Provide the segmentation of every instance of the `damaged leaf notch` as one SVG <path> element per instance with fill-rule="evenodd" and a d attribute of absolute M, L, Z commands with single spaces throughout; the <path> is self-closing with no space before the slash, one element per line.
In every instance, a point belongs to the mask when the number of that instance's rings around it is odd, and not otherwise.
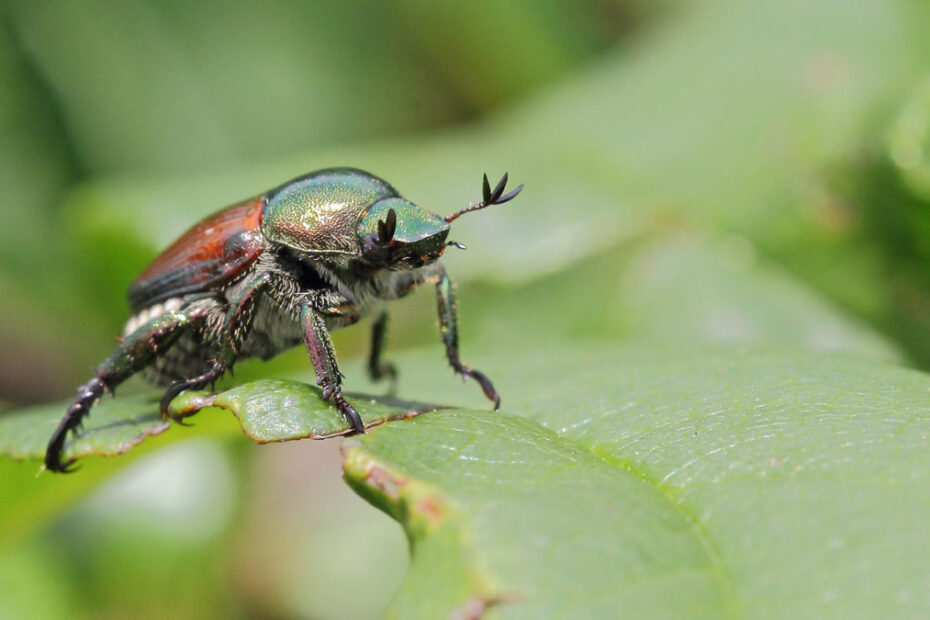
<path fill-rule="evenodd" d="M 401 589 L 395 597 L 386 617 L 400 617 L 414 610 L 417 617 L 447 617 L 464 620 L 480 618 L 489 608 L 502 604 L 519 602 L 520 597 L 513 593 L 506 593 L 495 587 L 487 571 L 480 567 L 471 548 L 468 521 L 461 508 L 448 498 L 436 487 L 424 481 L 409 477 L 371 455 L 362 443 L 351 440 L 342 445 L 344 477 L 347 483 L 362 497 L 397 521 L 405 530 L 412 555 L 422 561 L 413 562 L 405 579 L 416 584 L 420 587 Z M 445 566 L 443 571 L 435 573 L 431 559 L 441 561 Z"/>

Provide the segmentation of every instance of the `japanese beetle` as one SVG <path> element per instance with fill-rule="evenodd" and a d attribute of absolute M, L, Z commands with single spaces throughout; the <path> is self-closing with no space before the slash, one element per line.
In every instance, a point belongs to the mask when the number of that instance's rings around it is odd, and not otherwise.
<path fill-rule="evenodd" d="M 155 259 L 129 287 L 128 298 L 132 313 L 116 351 L 95 370 L 96 376 L 83 386 L 49 441 L 45 461 L 46 469 L 65 473 L 72 463 L 60 461 L 68 431 L 76 431 L 94 403 L 130 376 L 144 370 L 149 381 L 169 386 L 161 402 L 161 414 L 168 417 L 168 403 L 181 392 L 211 385 L 240 359 L 251 357 L 266 359 L 301 342 L 305 344 L 324 398 L 330 399 L 357 432 L 364 432 L 363 420 L 342 394 L 342 380 L 328 331 L 352 324 L 379 307 L 381 301 L 404 297 L 425 282 L 435 282 L 442 339 L 449 363 L 456 372 L 476 380 L 496 410 L 501 400 L 489 378 L 459 360 L 456 309 L 452 284 L 439 259 L 448 245 L 464 246 L 447 240 L 450 223 L 465 213 L 514 199 L 523 185 L 505 195 L 506 174 L 493 190 L 484 175 L 482 201 L 444 218 L 408 202 L 386 181 L 358 169 L 336 168 L 313 172 L 218 212 L 195 225 Z M 393 367 L 381 361 L 387 314 L 381 309 L 374 323 L 368 369 L 374 379 L 395 375 Z"/>

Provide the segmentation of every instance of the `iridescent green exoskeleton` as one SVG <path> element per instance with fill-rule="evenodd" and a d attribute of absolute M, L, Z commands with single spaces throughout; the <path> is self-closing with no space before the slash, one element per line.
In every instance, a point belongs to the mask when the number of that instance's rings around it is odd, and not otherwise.
<path fill-rule="evenodd" d="M 96 376 L 81 388 L 49 442 L 45 460 L 48 470 L 67 471 L 71 462 L 62 462 L 61 455 L 69 431 L 76 431 L 94 403 L 130 376 L 143 370 L 150 381 L 168 387 L 161 404 L 162 415 L 167 416 L 169 402 L 181 392 L 211 385 L 240 359 L 251 357 L 266 359 L 301 342 L 307 347 L 324 398 L 331 399 L 356 432 L 365 432 L 361 418 L 342 393 L 342 379 L 328 332 L 356 322 L 366 314 L 375 313 L 369 369 L 372 378 L 395 377 L 394 367 L 381 361 L 387 318 L 381 302 L 405 296 L 427 281 L 436 285 L 441 334 L 449 363 L 463 377 L 475 379 L 497 409 L 500 398 L 488 377 L 459 359 L 456 310 L 452 284 L 439 259 L 449 245 L 465 247 L 447 240 L 451 223 L 465 213 L 513 199 L 523 186 L 504 195 L 507 175 L 492 190 L 485 175 L 482 201 L 444 218 L 408 202 L 383 180 L 358 169 L 336 168 L 314 172 L 220 211 L 198 223 L 161 254 L 134 281 L 127 292 L 132 315 L 125 327 L 121 343 L 109 358 L 95 369 Z"/>

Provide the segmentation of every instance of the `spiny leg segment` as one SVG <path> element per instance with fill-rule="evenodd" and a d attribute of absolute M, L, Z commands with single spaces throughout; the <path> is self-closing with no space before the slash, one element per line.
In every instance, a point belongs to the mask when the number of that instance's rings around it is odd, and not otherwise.
<path fill-rule="evenodd" d="M 161 412 L 164 417 L 170 417 L 178 423 L 184 424 L 183 418 L 170 415 L 168 409 L 172 400 L 185 391 L 202 389 L 209 385 L 212 387 L 215 383 L 228 369 L 231 373 L 232 367 L 251 326 L 257 301 L 265 291 L 272 279 L 270 274 L 264 273 L 246 284 L 230 302 L 223 323 L 222 343 L 218 357 L 210 362 L 210 367 L 201 375 L 173 383 L 164 394 L 160 404 Z"/>
<path fill-rule="evenodd" d="M 442 340 L 445 346 L 447 359 L 454 370 L 465 378 L 469 376 L 479 383 L 486 397 L 493 401 L 495 411 L 499 408 L 500 398 L 491 381 L 485 374 L 461 362 L 459 355 L 457 319 L 457 311 L 454 293 L 454 286 L 444 269 L 440 269 L 436 284 L 437 290 L 437 302 Z"/>
<path fill-rule="evenodd" d="M 365 432 L 364 424 L 355 408 L 344 398 L 341 387 L 342 375 L 338 368 L 332 343 L 324 320 L 320 312 L 313 307 L 312 299 L 301 304 L 300 320 L 303 327 L 305 344 L 316 374 L 318 385 L 322 387 L 322 395 L 324 399 L 331 399 L 356 432 Z"/>
<path fill-rule="evenodd" d="M 203 315 L 195 312 L 169 312 L 149 321 L 124 338 L 120 345 L 106 361 L 95 369 L 96 376 L 78 390 L 78 395 L 63 417 L 51 438 L 46 451 L 45 464 L 47 469 L 57 472 L 71 471 L 72 461 L 62 463 L 61 455 L 68 433 L 79 429 L 83 419 L 101 396 L 153 362 L 158 354 L 162 353 L 175 343 L 180 337 L 203 322 Z"/>

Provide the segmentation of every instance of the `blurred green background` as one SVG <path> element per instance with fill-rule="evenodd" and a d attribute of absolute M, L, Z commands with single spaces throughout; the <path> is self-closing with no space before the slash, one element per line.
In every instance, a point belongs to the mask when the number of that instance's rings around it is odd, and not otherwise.
<path fill-rule="evenodd" d="M 918 0 L 739 2 L 735 0 L 648 3 L 641 0 L 477 0 L 467 3 L 386 2 L 52 1 L 1 0 L 0 33 L 0 405 L 6 409 L 66 397 L 110 351 L 127 313 L 123 292 L 134 276 L 165 245 L 204 214 L 314 168 L 352 164 L 386 178 L 411 200 L 443 214 L 479 198 L 481 172 L 510 174 L 527 189 L 510 205 L 462 220 L 455 236 L 471 248 L 447 260 L 459 284 L 464 356 L 505 355 L 509 346 L 550 349 L 565 341 L 645 340 L 683 349 L 709 343 L 843 351 L 930 368 L 930 6 Z M 182 442 L 140 460 L 84 497 L 62 502 L 52 518 L 23 516 L 0 541 L 0 617 L 173 617 L 362 618 L 379 616 L 405 571 L 407 547 L 399 526 L 352 494 L 341 482 L 336 442 L 259 447 L 238 438 Z M 395 304 L 389 350 L 429 346 L 441 357 L 430 293 Z M 369 332 L 361 326 L 334 335 L 351 389 L 367 389 L 359 369 Z M 245 363 L 236 378 L 312 371 L 302 350 L 265 364 Z M 10 513 L 28 486 L 0 487 L 2 509 Z"/>

